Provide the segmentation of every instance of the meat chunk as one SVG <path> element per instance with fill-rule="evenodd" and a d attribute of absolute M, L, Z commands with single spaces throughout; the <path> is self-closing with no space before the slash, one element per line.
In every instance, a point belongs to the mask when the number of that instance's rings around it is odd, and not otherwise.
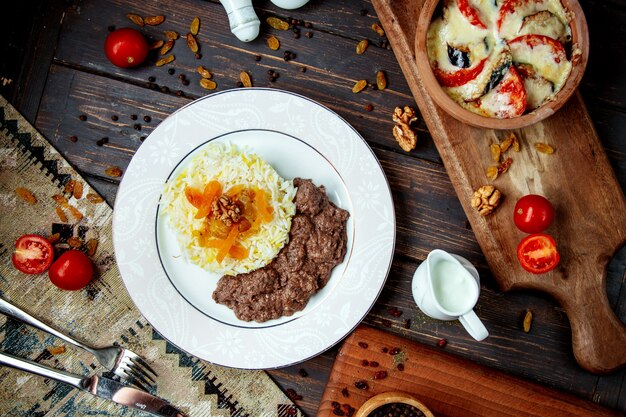
<path fill-rule="evenodd" d="M 293 183 L 298 189 L 295 197 L 296 213 L 293 218 L 288 242 L 272 262 L 264 267 L 251 272 L 234 276 L 225 276 L 220 279 L 213 295 L 214 300 L 231 308 L 240 320 L 263 322 L 285 316 L 289 316 L 303 309 L 313 295 L 327 284 L 333 268 L 344 260 L 347 248 L 346 224 L 350 213 L 330 203 L 323 186 L 316 187 L 311 180 L 296 178 Z"/>

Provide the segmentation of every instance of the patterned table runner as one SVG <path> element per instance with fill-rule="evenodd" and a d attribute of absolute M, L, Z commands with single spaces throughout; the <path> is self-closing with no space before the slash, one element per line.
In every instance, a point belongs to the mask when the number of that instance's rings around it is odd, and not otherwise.
<path fill-rule="evenodd" d="M 159 375 L 156 393 L 192 416 L 246 417 L 297 416 L 303 415 L 263 371 L 251 371 L 223 368 L 185 354 L 160 336 L 139 313 L 126 291 L 116 266 L 112 242 L 112 210 L 51 145 L 0 95 L 0 296 L 62 331 L 95 346 L 109 346 L 115 341 L 148 359 Z M 146 413 L 122 407 L 59 383 L 12 369 L 0 367 L 0 416 L 146 416 Z M 20 273 L 12 266 L 11 256 L 16 238 L 27 233 L 58 237 L 58 246 L 79 246 L 86 251 L 98 244 L 92 259 L 98 270 L 95 280 L 84 289 L 74 292 L 59 290 L 49 282 L 47 275 L 27 275 Z M 0 315 L 0 350 L 74 373 L 84 375 L 105 370 L 88 354 L 53 337 Z"/>

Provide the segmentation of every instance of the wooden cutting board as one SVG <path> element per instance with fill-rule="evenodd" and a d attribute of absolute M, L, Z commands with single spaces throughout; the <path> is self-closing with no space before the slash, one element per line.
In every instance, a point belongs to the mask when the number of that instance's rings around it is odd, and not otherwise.
<path fill-rule="evenodd" d="M 514 131 L 522 141 L 522 152 L 506 154 L 514 159 L 510 169 L 493 182 L 486 178 L 485 169 L 493 163 L 489 149 L 489 143 L 503 140 L 510 132 L 475 128 L 457 121 L 448 115 L 433 102 L 424 89 L 415 62 L 414 46 L 417 20 L 423 0 L 372 0 L 413 94 L 491 270 L 502 290 L 529 289 L 545 291 L 554 297 L 566 311 L 572 328 L 573 350 L 577 361 L 584 368 L 595 373 L 608 373 L 626 364 L 626 327 L 614 313 L 607 299 L 605 287 L 607 262 L 626 241 L 626 201 L 579 93 L 575 93 L 566 105 L 553 116 L 530 127 Z M 530 193 L 545 195 L 556 208 L 556 219 L 548 231 L 556 240 L 561 257 L 560 266 L 548 274 L 536 275 L 525 272 L 516 259 L 516 247 L 525 234 L 516 229 L 512 219 L 513 209 L 518 198 Z M 469 204 L 474 190 L 492 182 L 505 196 L 501 206 L 491 215 L 482 218 Z M 548 143 L 557 149 L 553 155 L 540 154 L 532 145 L 537 142 Z"/>
<path fill-rule="evenodd" d="M 516 378 L 449 354 L 443 349 L 429 347 L 365 326 L 360 326 L 344 342 L 337 356 L 324 392 L 317 417 L 334 417 L 332 402 L 347 404 L 356 409 L 372 396 L 387 391 L 401 391 L 409 393 L 425 404 L 437 417 L 501 417 L 505 415 L 523 417 L 589 417 L 618 416 L 621 415 L 591 402 L 520 379 Z M 385 370 L 388 376 L 383 379 L 373 379 L 374 372 Z M 383 348 L 391 349 L 395 347 L 399 348 L 401 353 L 394 355 L 383 353 Z M 366 390 L 355 388 L 356 381 L 364 381 L 369 385 Z M 363 360 L 379 362 L 377 367 L 364 366 Z M 404 366 L 402 371 L 397 370 L 400 363 Z"/>

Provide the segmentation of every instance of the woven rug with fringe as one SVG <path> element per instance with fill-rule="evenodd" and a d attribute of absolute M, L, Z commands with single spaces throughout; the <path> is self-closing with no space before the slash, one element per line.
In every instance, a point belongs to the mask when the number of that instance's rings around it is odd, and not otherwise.
<path fill-rule="evenodd" d="M 130 349 L 148 360 L 159 375 L 155 394 L 167 400 L 193 417 L 208 416 L 264 417 L 301 416 L 301 412 L 263 371 L 248 371 L 219 367 L 183 353 L 158 334 L 142 316 L 131 301 L 116 267 L 112 243 L 112 209 L 65 160 L 4 98 L 0 97 L 0 296 L 56 328 L 94 346 L 102 347 L 117 343 Z M 75 389 L 67 385 L 12 369 L 0 367 L 0 415 L 17 417 L 36 416 L 109 416 L 140 417 L 148 414 L 120 406 Z M 51 284 L 46 274 L 25 276 L 12 266 L 11 257 L 15 242 L 19 236 L 30 233 L 51 237 L 60 248 L 72 246 L 93 253 L 91 257 L 97 267 L 96 277 L 85 289 L 78 291 L 61 291 Z M 53 337 L 0 315 L 0 350 L 75 374 L 86 375 L 97 372 L 105 372 L 90 354 Z"/>

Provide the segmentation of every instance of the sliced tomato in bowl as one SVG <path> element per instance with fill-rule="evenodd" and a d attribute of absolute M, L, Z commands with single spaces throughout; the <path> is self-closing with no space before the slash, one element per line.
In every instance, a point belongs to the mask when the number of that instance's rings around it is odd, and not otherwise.
<path fill-rule="evenodd" d="M 444 71 L 437 67 L 433 69 L 435 76 L 441 85 L 445 87 L 456 87 L 464 85 L 475 79 L 481 74 L 488 59 L 486 57 L 474 66 L 469 68 L 463 68 L 453 72 Z"/>
<path fill-rule="evenodd" d="M 28 234 L 20 237 L 15 244 L 15 250 L 12 256 L 12 262 L 16 269 L 27 274 L 39 274 L 44 272 L 49 268 L 53 261 L 54 257 L 54 250 L 52 244 L 44 237 L 34 234 Z"/>
<path fill-rule="evenodd" d="M 472 111 L 487 117 L 504 118 L 510 118 L 522 115 L 526 109 L 527 105 L 527 94 L 522 80 L 514 67 L 510 67 L 507 73 L 497 86 L 479 99 L 474 101 L 462 104 L 466 108 L 472 107 Z"/>
<path fill-rule="evenodd" d="M 556 246 L 556 242 L 549 234 L 537 233 L 525 237 L 518 246 L 517 251 L 517 256 L 521 265 L 525 270 L 534 274 L 540 274 L 545 273 L 553 269 L 559 264 L 560 256 Z"/>
<path fill-rule="evenodd" d="M 469 23 L 481 29 L 487 29 L 487 27 L 480 18 L 478 11 L 469 4 L 469 0 L 457 0 L 457 3 L 459 10 L 463 16 L 467 19 Z"/>

